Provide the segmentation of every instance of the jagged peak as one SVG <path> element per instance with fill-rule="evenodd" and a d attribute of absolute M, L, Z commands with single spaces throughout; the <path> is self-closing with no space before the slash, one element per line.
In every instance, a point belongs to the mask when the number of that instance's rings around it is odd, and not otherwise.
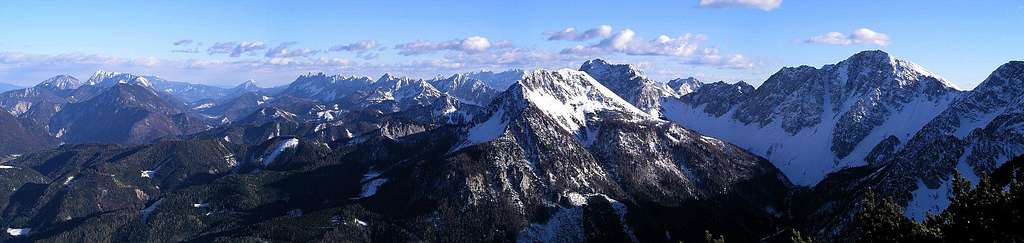
<path fill-rule="evenodd" d="M 754 86 L 746 82 L 746 81 L 741 80 L 735 83 L 735 85 L 742 87 L 749 87 L 751 90 L 755 88 Z M 723 81 L 718 81 L 721 82 Z"/>
<path fill-rule="evenodd" d="M 381 77 L 377 79 L 377 82 L 388 81 L 402 81 L 410 79 L 406 77 L 401 77 L 395 76 L 389 73 L 384 73 Z"/>
<path fill-rule="evenodd" d="M 992 89 L 1007 90 L 1003 87 L 1019 87 L 1024 88 L 1024 61 L 1011 61 L 999 66 L 999 67 L 994 71 L 980 84 L 974 89 L 980 91 Z"/>
<path fill-rule="evenodd" d="M 244 90 L 254 89 L 258 89 L 259 87 L 252 78 L 236 86 L 235 89 Z"/>
<path fill-rule="evenodd" d="M 99 70 L 88 80 L 87 84 L 92 85 L 98 84 L 106 87 L 113 86 L 120 83 L 138 85 L 150 88 L 152 88 L 153 84 L 151 80 L 145 76 L 138 75 L 130 73 L 114 72 Z"/>
<path fill-rule="evenodd" d="M 834 65 L 827 65 L 822 69 L 836 68 L 847 69 L 841 72 L 853 74 L 859 72 L 862 73 L 866 70 L 849 70 L 851 66 L 865 67 L 879 69 L 873 71 L 880 71 L 891 72 L 892 77 L 897 81 L 896 85 L 904 86 L 913 84 L 926 79 L 933 79 L 937 81 L 937 85 L 950 89 L 959 90 L 957 86 L 950 81 L 913 62 L 904 59 L 898 58 L 886 52 L 879 50 L 868 50 L 859 52 L 840 62 Z"/>
<path fill-rule="evenodd" d="M 676 78 L 669 81 L 670 82 L 676 81 L 677 82 L 701 82 L 700 80 L 696 78 L 691 76 L 692 77 L 682 78 Z"/>
<path fill-rule="evenodd" d="M 307 74 L 303 74 L 298 77 L 299 78 L 306 78 L 321 77 L 325 77 L 328 75 L 323 72 L 315 72 L 317 73 L 310 72 L 305 73 Z"/>
<path fill-rule="evenodd" d="M 579 70 L 586 72 L 592 75 L 614 75 L 614 77 L 620 78 L 632 76 L 636 76 L 646 80 L 644 73 L 637 67 L 631 64 L 613 64 L 601 59 L 594 59 L 583 62 Z"/>
<path fill-rule="evenodd" d="M 880 50 L 867 50 L 856 53 L 846 60 L 868 60 L 880 62 L 890 62 L 895 58 L 887 52 Z"/>

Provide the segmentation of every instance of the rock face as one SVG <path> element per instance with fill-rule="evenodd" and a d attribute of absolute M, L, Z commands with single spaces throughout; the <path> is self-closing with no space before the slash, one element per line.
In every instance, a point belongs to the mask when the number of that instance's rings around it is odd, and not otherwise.
<path fill-rule="evenodd" d="M 743 91 L 721 94 L 721 90 L 705 87 L 680 99 L 665 101 L 664 116 L 697 131 L 729 141 L 767 158 L 786 173 L 795 182 L 802 185 L 812 185 L 822 179 L 826 174 L 842 168 L 864 165 L 866 158 L 882 156 L 870 153 L 885 139 L 892 137 L 899 141 L 905 141 L 961 95 L 949 82 L 912 63 L 895 58 L 882 51 L 864 51 L 836 64 L 815 68 L 807 66 L 784 68 L 772 76 L 753 92 L 747 93 Z M 720 100 L 710 101 L 714 96 L 721 96 Z"/>
<path fill-rule="evenodd" d="M 688 95 L 685 95 L 679 98 L 679 101 L 697 107 L 702 107 L 702 111 L 716 117 L 721 117 L 743 102 L 754 92 L 755 88 L 751 85 L 741 81 L 733 84 L 729 84 L 721 81 L 713 83 L 701 85 L 701 92 L 693 92 Z"/>
<path fill-rule="evenodd" d="M 650 80 L 645 77 L 642 72 L 632 65 L 624 64 L 610 64 L 600 59 L 596 59 L 585 62 L 579 70 L 587 73 L 616 94 L 643 111 L 659 117 L 661 104 L 660 101 L 663 97 L 675 97 L 679 95 L 671 88 L 667 85 Z"/>

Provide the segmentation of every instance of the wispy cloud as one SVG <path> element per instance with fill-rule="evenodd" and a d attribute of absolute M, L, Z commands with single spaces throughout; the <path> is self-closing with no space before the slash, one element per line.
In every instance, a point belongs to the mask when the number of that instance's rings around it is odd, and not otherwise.
<path fill-rule="evenodd" d="M 600 26 L 587 30 L 581 33 L 574 28 L 573 27 L 569 27 L 561 31 L 557 31 L 545 32 L 544 35 L 548 36 L 548 40 L 557 40 L 580 41 L 584 41 L 599 38 L 607 37 L 611 35 L 613 30 L 610 25 L 600 25 Z"/>
<path fill-rule="evenodd" d="M 485 51 L 493 47 L 502 47 L 507 46 L 508 42 L 498 42 L 493 45 L 491 41 L 487 38 L 479 36 L 472 36 L 461 39 L 456 39 L 448 41 L 439 42 L 420 40 L 396 45 L 395 49 L 399 50 L 398 54 L 407 56 L 427 54 L 448 50 L 449 51 L 457 51 L 467 53 L 477 53 Z"/>
<path fill-rule="evenodd" d="M 812 37 L 804 41 L 805 43 L 837 45 L 858 45 L 863 44 L 884 46 L 890 43 L 890 37 L 886 34 L 882 33 L 866 28 L 859 28 L 850 33 L 846 34 L 838 32 L 829 32 L 819 36 Z"/>
<path fill-rule="evenodd" d="M 175 49 L 170 52 L 177 53 L 187 53 L 192 54 L 199 53 L 199 51 L 200 51 L 198 47 L 192 47 L 194 48 L 176 49 Z"/>
<path fill-rule="evenodd" d="M 379 53 L 378 51 L 385 49 L 379 45 L 377 41 L 373 40 L 363 40 L 357 42 L 341 45 L 336 45 L 331 47 L 328 51 L 336 52 L 347 51 L 356 53 L 357 57 L 368 60 L 378 57 Z"/>
<path fill-rule="evenodd" d="M 776 9 L 781 6 L 783 0 L 699 0 L 699 6 L 703 8 L 716 8 L 739 7 L 755 8 L 764 11 L 771 11 Z"/>
<path fill-rule="evenodd" d="M 343 51 L 358 52 L 372 50 L 378 48 L 379 44 L 374 40 L 363 40 L 360 41 L 343 45 L 335 45 L 328 50 L 333 51 Z"/>
<path fill-rule="evenodd" d="M 178 48 L 170 51 L 173 53 L 187 53 L 192 54 L 200 52 L 199 46 L 203 43 L 198 43 L 190 39 L 184 39 L 173 42 L 173 45 Z"/>
<path fill-rule="evenodd" d="M 222 54 L 228 54 L 232 57 L 238 57 L 244 54 L 261 50 L 266 49 L 265 43 L 259 41 L 251 42 L 219 42 L 215 43 L 206 50 L 209 55 Z"/>
<path fill-rule="evenodd" d="M 284 42 L 275 47 L 268 50 L 264 56 L 271 58 L 284 58 L 303 57 L 307 57 L 315 55 L 320 51 L 307 48 L 289 48 L 294 45 L 298 42 Z"/>
<path fill-rule="evenodd" d="M 183 40 L 176 41 L 173 43 L 175 46 L 188 45 L 193 43 L 194 41 L 190 39 L 181 39 Z"/>

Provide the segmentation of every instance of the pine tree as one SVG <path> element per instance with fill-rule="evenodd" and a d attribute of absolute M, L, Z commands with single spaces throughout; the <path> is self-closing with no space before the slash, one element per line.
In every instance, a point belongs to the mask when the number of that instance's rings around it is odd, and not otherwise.
<path fill-rule="evenodd" d="M 917 223 L 904 216 L 903 211 L 903 207 L 896 203 L 891 198 L 887 198 L 880 201 L 876 199 L 875 193 L 868 189 L 861 203 L 862 208 L 857 217 L 860 236 L 860 241 L 867 242 L 919 242 L 936 241 L 938 237 L 935 231 Z"/>
<path fill-rule="evenodd" d="M 793 229 L 791 229 L 791 233 L 790 242 L 795 243 L 809 243 L 813 242 L 809 237 L 807 238 L 803 237 L 801 233 L 797 230 Z"/>
<path fill-rule="evenodd" d="M 726 243 L 725 238 L 723 235 L 719 235 L 716 239 L 709 230 L 705 230 L 704 235 L 705 243 Z"/>

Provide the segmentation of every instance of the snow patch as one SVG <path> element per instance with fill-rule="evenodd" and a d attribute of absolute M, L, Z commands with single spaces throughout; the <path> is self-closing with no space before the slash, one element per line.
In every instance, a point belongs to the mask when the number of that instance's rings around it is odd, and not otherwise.
<path fill-rule="evenodd" d="M 508 122 L 505 117 L 505 110 L 499 107 L 495 113 L 487 120 L 476 125 L 470 128 L 466 137 L 466 141 L 451 151 L 456 151 L 473 145 L 487 142 L 496 139 L 504 133 L 507 127 Z"/>
<path fill-rule="evenodd" d="M 543 224 L 532 224 L 517 235 L 516 242 L 584 242 L 586 239 L 582 226 L 582 208 L 576 207 L 572 208 L 560 208 Z"/>
<path fill-rule="evenodd" d="M 917 189 L 912 192 L 913 198 L 908 204 L 904 214 L 908 217 L 916 221 L 920 222 L 924 220 L 928 214 L 937 214 L 950 205 L 949 197 L 951 190 L 951 180 L 945 180 L 938 188 L 932 189 L 928 188 L 924 183 L 925 182 L 919 180 L 917 183 Z"/>
<path fill-rule="evenodd" d="M 156 171 L 152 170 L 144 170 L 142 171 L 141 172 L 141 177 L 144 178 L 151 178 L 154 174 L 155 176 Z"/>
<path fill-rule="evenodd" d="M 23 236 L 28 235 L 31 229 L 32 228 L 7 228 L 6 231 L 9 235 L 14 236 Z"/>
<path fill-rule="evenodd" d="M 300 217 L 304 215 L 304 214 L 303 210 L 299 209 L 294 209 L 287 212 L 287 213 L 289 217 Z"/>
<path fill-rule="evenodd" d="M 73 181 L 75 177 L 73 176 L 69 176 L 69 177 L 65 179 L 65 180 L 62 184 L 66 186 L 71 184 L 72 180 Z"/>
<path fill-rule="evenodd" d="M 140 211 L 142 219 L 144 223 L 155 210 L 159 205 L 163 203 L 164 199 L 162 198 Z"/>
<path fill-rule="evenodd" d="M 194 110 L 196 110 L 207 109 L 212 107 L 216 104 L 212 103 L 203 103 L 205 104 L 201 104 L 192 108 Z"/>
<path fill-rule="evenodd" d="M 276 146 L 268 155 L 263 158 L 261 162 L 262 166 L 266 167 L 273 163 L 276 158 L 284 151 L 290 148 L 295 148 L 299 144 L 299 140 L 295 138 L 291 138 L 278 142 Z"/>
<path fill-rule="evenodd" d="M 380 186 L 387 182 L 387 178 L 380 178 L 381 173 L 371 169 L 364 175 L 361 181 L 362 187 L 359 196 L 351 199 L 361 199 L 370 197 L 376 194 Z"/>
<path fill-rule="evenodd" d="M 967 116 L 960 119 L 960 123 L 957 129 L 955 134 L 959 139 L 963 139 L 969 135 L 973 131 L 978 128 L 983 128 L 1001 114 L 1004 112 L 1002 111 L 995 111 L 995 112 L 980 114 L 975 114 L 975 116 Z"/>

